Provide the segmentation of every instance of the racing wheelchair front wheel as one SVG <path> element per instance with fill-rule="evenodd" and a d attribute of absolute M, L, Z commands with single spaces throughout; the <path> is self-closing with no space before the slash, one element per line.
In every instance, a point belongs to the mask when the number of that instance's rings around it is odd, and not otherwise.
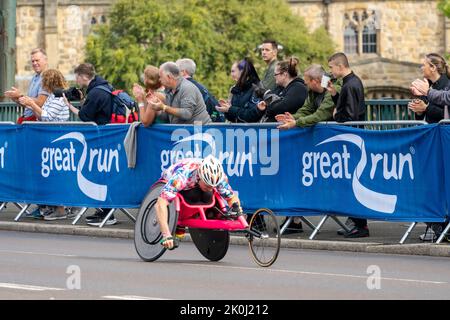
<path fill-rule="evenodd" d="M 161 182 L 154 185 L 147 194 L 144 199 L 139 210 L 135 225 L 134 242 L 136 251 L 142 260 L 149 262 L 157 260 L 166 250 L 160 243 L 162 236 L 156 214 L 156 210 L 155 206 L 162 189 L 165 184 Z M 178 218 L 174 203 L 170 203 L 168 207 L 168 218 L 169 228 L 174 235 Z"/>
<path fill-rule="evenodd" d="M 272 211 L 265 208 L 257 210 L 252 216 L 249 225 L 249 230 L 247 236 L 249 243 L 250 252 L 254 260 L 259 266 L 268 267 L 272 265 L 276 260 L 280 251 L 281 239 L 279 226 L 276 218 Z"/>

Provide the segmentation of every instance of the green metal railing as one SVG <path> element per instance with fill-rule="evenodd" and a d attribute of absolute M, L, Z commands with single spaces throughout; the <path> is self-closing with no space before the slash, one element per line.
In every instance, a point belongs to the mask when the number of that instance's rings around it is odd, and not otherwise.
<path fill-rule="evenodd" d="M 16 104 L 12 102 L 0 102 L 0 121 L 7 121 L 16 122 L 16 121 L 23 113 L 23 111 L 24 107 L 21 107 Z M 79 121 L 78 117 L 76 116 L 71 112 L 70 111 L 70 116 L 69 121 Z M 74 102 L 72 103 L 75 107 L 79 107 L 80 103 L 78 102 Z"/>
<path fill-rule="evenodd" d="M 414 113 L 408 109 L 407 104 L 410 100 L 377 99 L 379 100 L 366 100 L 367 111 L 366 116 L 366 121 L 383 121 L 406 120 L 414 120 Z M 23 113 L 23 107 L 18 107 L 15 103 L 9 102 L 0 102 L 0 121 L 10 121 L 15 122 L 19 116 Z M 69 121 L 80 121 L 72 112 Z M 73 103 L 74 106 L 79 106 L 79 103 Z"/>
<path fill-rule="evenodd" d="M 366 100 L 366 121 L 383 121 L 406 120 L 415 120 L 414 114 L 415 113 L 409 110 L 407 105 L 410 100 L 406 99 L 397 100 L 391 99 L 379 99 L 375 100 Z"/>

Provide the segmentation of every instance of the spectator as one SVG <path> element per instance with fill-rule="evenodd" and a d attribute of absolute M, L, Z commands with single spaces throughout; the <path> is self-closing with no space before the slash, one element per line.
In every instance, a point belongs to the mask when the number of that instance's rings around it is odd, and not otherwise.
<path fill-rule="evenodd" d="M 196 86 L 200 90 L 208 112 L 213 122 L 224 122 L 225 120 L 224 114 L 216 110 L 216 108 L 219 104 L 217 100 L 203 85 L 196 81 L 193 77 L 195 73 L 196 69 L 196 64 L 192 59 L 184 58 L 185 59 L 180 59 L 176 61 L 176 65 L 177 64 L 183 77 L 188 80 Z"/>
<path fill-rule="evenodd" d="M 237 83 L 230 89 L 231 97 L 230 101 L 219 100 L 219 107 L 215 108 L 219 111 L 224 113 L 227 120 L 234 123 L 248 123 L 257 122 L 261 119 L 262 113 L 258 111 L 256 107 L 259 100 L 254 94 L 254 85 L 258 85 L 260 81 L 259 77 L 251 61 L 247 57 L 239 62 L 234 63 L 231 69 L 231 77 Z"/>
<path fill-rule="evenodd" d="M 84 63 L 75 68 L 76 81 L 79 86 L 83 88 L 87 88 L 85 101 L 84 101 L 80 110 L 74 107 L 70 103 L 69 106 L 70 110 L 78 116 L 84 122 L 92 121 L 99 125 L 103 125 L 108 123 L 111 121 L 112 109 L 112 95 L 98 87 L 105 87 L 112 91 L 112 88 L 110 84 L 100 76 L 96 75 L 94 66 L 88 63 Z"/>
<path fill-rule="evenodd" d="M 159 69 L 154 66 L 150 65 L 145 68 L 144 73 L 144 81 L 145 89 L 138 84 L 133 84 L 133 93 L 139 106 L 140 112 L 140 119 L 144 126 L 147 127 L 153 123 L 162 123 L 164 122 L 154 110 L 150 106 L 147 101 L 147 95 L 150 93 L 155 94 L 164 104 L 165 98 L 164 88 L 161 84 L 159 76 Z"/>
<path fill-rule="evenodd" d="M 181 76 L 180 71 L 176 63 L 172 62 L 166 62 L 160 66 L 159 71 L 160 80 L 166 89 L 166 99 L 167 105 L 160 100 L 156 95 L 149 93 L 149 102 L 154 111 L 162 111 L 162 117 L 167 117 L 172 124 L 194 124 L 194 122 L 201 122 L 202 125 L 209 124 L 211 120 L 200 92 L 196 86 Z"/>
<path fill-rule="evenodd" d="M 275 92 L 280 99 L 274 100 L 269 104 L 265 101 L 262 101 L 258 103 L 257 107 L 260 112 L 266 112 L 263 121 L 266 122 L 275 122 L 275 116 L 279 114 L 284 114 L 285 112 L 296 113 L 299 108 L 302 107 L 307 97 L 307 89 L 303 80 L 298 77 L 298 72 L 297 67 L 299 60 L 292 56 L 290 59 L 277 63 L 275 69 L 275 77 L 278 88 Z"/>
<path fill-rule="evenodd" d="M 339 94 L 331 80 L 327 89 L 331 94 L 336 107 L 333 114 L 334 120 L 338 122 L 353 121 L 365 121 L 365 110 L 364 89 L 360 78 L 355 75 L 350 68 L 348 60 L 344 53 L 336 53 L 329 58 L 328 61 L 329 67 L 334 77 L 338 79 L 343 78 L 343 85 Z M 347 238 L 369 237 L 369 230 L 367 224 L 367 219 L 354 218 L 350 217 L 346 223 L 349 226 L 353 226 L 349 232 L 344 233 L 343 230 L 339 230 L 338 234 L 343 235 Z"/>
<path fill-rule="evenodd" d="M 62 75 L 60 71 L 53 69 L 46 69 L 42 74 L 42 89 L 50 93 L 41 109 L 37 104 L 35 100 L 30 97 L 26 96 L 19 98 L 19 103 L 27 108 L 31 109 L 38 120 L 50 122 L 65 121 L 69 120 L 69 109 L 63 97 L 55 97 L 53 92 L 57 89 L 65 89 L 68 87 L 63 75 Z M 49 221 L 68 218 L 64 206 L 47 206 L 45 209 L 41 204 L 41 210 L 38 210 L 40 216 L 42 211 L 44 214 L 39 218 L 43 218 Z"/>
<path fill-rule="evenodd" d="M 277 59 L 278 51 L 278 43 L 274 40 L 265 40 L 262 44 L 260 48 L 263 61 L 267 64 L 267 68 L 265 72 L 264 76 L 261 82 L 266 89 L 273 91 L 276 89 L 277 85 L 275 77 L 275 67 L 278 61 Z"/>
<path fill-rule="evenodd" d="M 301 127 L 312 126 L 320 122 L 333 120 L 334 103 L 330 94 L 326 89 L 321 86 L 321 80 L 323 75 L 325 75 L 325 71 L 322 66 L 315 64 L 307 68 L 304 73 L 304 80 L 309 90 L 307 99 L 304 105 L 294 114 L 287 112 L 284 114 L 280 114 L 275 117 L 276 121 L 283 123 L 277 128 L 282 129 L 290 129 L 296 126 Z"/>
<path fill-rule="evenodd" d="M 39 107 L 41 107 L 47 99 L 49 93 L 42 89 L 41 80 L 42 82 L 41 73 L 46 70 L 48 66 L 47 57 L 45 51 L 40 48 L 36 48 L 31 53 L 31 59 L 32 67 L 35 73 L 30 83 L 27 96 L 32 98 Z M 22 116 L 18 118 L 17 123 L 20 124 L 24 121 L 37 121 L 36 117 L 32 110 L 26 107 Z M 23 96 L 20 91 L 16 88 L 12 86 L 11 90 L 5 92 L 5 96 L 11 99 L 16 102 L 18 102 L 18 99 Z"/>
<path fill-rule="evenodd" d="M 291 113 L 287 112 L 275 116 L 275 120 L 282 123 L 277 127 L 280 129 L 290 129 L 297 126 L 300 127 L 311 126 L 323 121 L 328 121 L 333 119 L 333 115 L 334 103 L 329 92 L 321 86 L 321 80 L 325 72 L 321 65 L 312 65 L 305 70 L 304 75 L 304 80 L 309 90 L 307 99 L 304 105 L 293 115 Z M 299 217 L 295 217 L 287 227 L 284 232 L 284 234 L 299 232 L 303 231 L 301 222 Z"/>
<path fill-rule="evenodd" d="M 421 98 L 412 100 L 408 105 L 409 109 L 415 112 L 416 119 L 423 120 L 429 123 L 436 123 L 445 118 L 448 118 L 448 107 L 450 99 L 445 99 L 448 95 L 450 87 L 449 79 L 450 75 L 449 68 L 444 58 L 436 53 L 430 53 L 425 56 L 421 68 L 425 79 L 422 84 L 420 80 L 414 81 L 411 88 L 412 93 Z M 432 241 L 437 240 L 449 222 L 448 221 L 441 223 L 426 223 L 427 227 L 425 234 L 420 235 L 420 239 L 424 241 Z M 431 228 L 431 232 L 427 231 Z"/>
<path fill-rule="evenodd" d="M 444 58 L 436 53 L 431 53 L 426 55 L 423 60 L 421 68 L 425 79 L 431 88 L 437 90 L 444 90 L 446 91 L 450 89 L 450 85 L 449 78 L 450 74 Z M 415 99 L 408 104 L 408 106 L 415 114 L 416 119 L 421 120 L 425 119 L 426 122 L 431 123 L 436 123 L 443 119 L 444 119 L 444 109 L 446 105 L 445 103 L 437 103 L 432 101 L 428 101 L 427 97 L 424 95 L 419 99 Z"/>
<path fill-rule="evenodd" d="M 99 87 L 101 86 L 112 91 L 112 88 L 110 84 L 100 76 L 96 75 L 94 65 L 87 63 L 83 63 L 75 68 L 76 81 L 79 86 L 83 88 L 87 88 L 85 100 L 80 110 L 74 107 L 66 100 L 71 111 L 79 116 L 80 119 L 85 122 L 93 121 L 98 125 L 103 125 L 110 122 L 112 113 L 112 95 Z M 87 224 L 93 226 L 99 226 L 108 214 L 111 209 L 107 208 L 100 208 L 93 215 L 86 217 Z M 106 225 L 113 225 L 118 222 L 112 214 L 106 222 Z"/>
<path fill-rule="evenodd" d="M 50 122 L 59 121 L 67 121 L 69 118 L 69 107 L 65 102 L 63 97 L 56 97 L 54 93 L 55 89 L 67 89 L 68 85 L 61 72 L 55 69 L 48 69 L 42 73 L 42 89 L 50 93 L 44 104 L 40 107 L 35 100 L 30 97 L 26 96 L 19 98 L 19 103 L 31 110 L 38 120 Z"/>

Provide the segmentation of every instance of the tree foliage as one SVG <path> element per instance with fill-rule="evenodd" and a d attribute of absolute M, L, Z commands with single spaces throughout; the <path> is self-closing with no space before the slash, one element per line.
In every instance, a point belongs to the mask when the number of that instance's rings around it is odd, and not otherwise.
<path fill-rule="evenodd" d="M 443 12 L 445 16 L 450 17 L 450 0 L 440 0 L 438 4 L 438 8 Z"/>
<path fill-rule="evenodd" d="M 324 63 L 333 50 L 333 44 L 326 31 L 322 28 L 310 33 L 301 18 L 293 14 L 286 0 L 118 0 L 111 9 L 108 24 L 97 27 L 89 37 L 86 48 L 87 60 L 95 65 L 98 72 L 119 88 L 130 88 L 133 82 L 137 82 L 146 65 L 151 64 L 157 66 L 166 61 L 175 61 L 180 58 L 188 57 L 193 59 L 197 65 L 196 79 L 203 83 L 216 95 L 220 97 L 226 96 L 232 82 L 229 76 L 229 71 L 233 62 L 248 56 L 252 58 L 261 75 L 266 65 L 260 58 L 256 47 L 266 38 L 274 38 L 284 47 L 280 57 L 294 55 L 299 57 L 302 68 L 313 62 Z"/>

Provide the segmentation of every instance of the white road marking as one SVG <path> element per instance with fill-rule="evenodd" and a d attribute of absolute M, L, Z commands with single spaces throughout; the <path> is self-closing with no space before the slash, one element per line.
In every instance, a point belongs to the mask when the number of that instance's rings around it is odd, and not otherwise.
<path fill-rule="evenodd" d="M 312 275 L 322 276 L 339 277 L 352 278 L 367 279 L 368 276 L 364 276 L 344 274 L 324 273 L 317 272 L 297 271 L 293 270 L 273 269 L 263 268 L 243 267 L 231 266 L 209 265 L 189 263 L 179 263 L 181 264 L 193 266 L 198 267 L 204 267 L 228 269 L 235 269 L 253 271 L 281 273 L 295 274 Z M 448 284 L 448 282 L 433 281 L 412 279 L 393 278 L 381 277 L 381 280 L 395 281 L 408 282 L 412 282 L 428 284 Z"/>
<path fill-rule="evenodd" d="M 26 285 L 22 284 L 6 283 L 0 283 L 0 288 L 15 289 L 19 290 L 36 291 L 45 291 L 49 290 L 56 291 L 62 291 L 67 289 L 60 288 L 44 287 L 40 286 Z"/>
<path fill-rule="evenodd" d="M 101 297 L 107 299 L 126 300 L 168 300 L 168 299 L 152 297 L 135 296 L 131 295 L 126 295 L 122 296 L 103 296 Z"/>
<path fill-rule="evenodd" d="M 67 257 L 77 257 L 76 255 L 62 254 L 57 254 L 38 252 L 34 252 L 20 251 L 4 250 L 0 250 L 0 253 L 8 253 L 21 254 L 40 255 L 50 256 Z"/>

